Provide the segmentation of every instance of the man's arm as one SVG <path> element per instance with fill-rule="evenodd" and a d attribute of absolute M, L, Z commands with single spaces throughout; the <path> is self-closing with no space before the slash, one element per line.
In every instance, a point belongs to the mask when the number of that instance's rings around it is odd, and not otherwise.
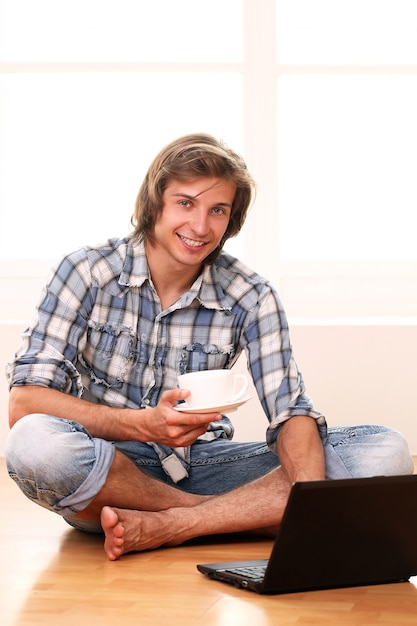
<path fill-rule="evenodd" d="M 307 416 L 294 416 L 286 421 L 282 426 L 277 439 L 277 450 L 282 468 L 288 479 L 291 484 L 296 481 L 319 480 L 325 478 L 325 467 L 323 445 L 314 419 Z"/>
<path fill-rule="evenodd" d="M 223 416 L 216 414 L 186 414 L 172 409 L 178 400 L 183 400 L 188 394 L 187 390 L 175 389 L 164 392 L 156 408 L 142 409 L 133 409 L 113 407 L 91 403 L 87 401 L 53 389 L 28 385 L 11 387 L 9 403 L 9 424 L 11 428 L 20 418 L 33 413 L 42 413 L 65 419 L 75 420 L 87 429 L 92 436 L 112 441 L 123 441 L 127 440 L 147 442 L 154 441 L 172 447 L 189 446 L 201 435 L 205 433 L 210 422 L 219 420 Z"/>

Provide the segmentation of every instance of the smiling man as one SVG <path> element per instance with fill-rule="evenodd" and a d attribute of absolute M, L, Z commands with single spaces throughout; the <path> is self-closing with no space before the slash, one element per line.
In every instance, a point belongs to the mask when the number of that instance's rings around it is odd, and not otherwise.
<path fill-rule="evenodd" d="M 312 404 L 292 352 L 287 322 L 280 299 L 270 282 L 222 250 L 226 240 L 241 231 L 255 186 L 242 158 L 209 135 L 200 134 L 181 137 L 164 148 L 151 165 L 138 194 L 130 235 L 120 240 L 112 239 L 99 247 L 86 247 L 63 258 L 44 290 L 30 326 L 23 335 L 23 343 L 7 370 L 10 388 L 9 435 L 5 452 L 9 473 L 29 499 L 61 515 L 72 526 L 88 532 L 104 532 L 107 557 L 113 561 L 125 553 L 178 544 L 198 536 L 219 533 L 252 531 L 271 535 L 282 518 L 291 484 L 298 480 L 412 473 L 414 467 L 404 438 L 395 430 L 374 426 L 327 429 L 325 418 Z M 197 415 L 173 409 L 189 392 L 177 387 L 177 375 L 198 370 L 231 368 L 243 351 L 268 423 L 266 442 L 233 442 L 233 427 L 228 417 L 211 410 Z"/>
<path fill-rule="evenodd" d="M 181 181 L 173 180 L 169 182 L 162 196 L 162 210 L 155 223 L 154 229 L 148 241 L 146 252 L 153 283 L 161 299 L 163 308 L 170 305 L 190 287 L 199 274 L 206 258 L 219 247 L 228 227 L 236 188 L 234 181 L 203 176 L 191 181 Z"/>

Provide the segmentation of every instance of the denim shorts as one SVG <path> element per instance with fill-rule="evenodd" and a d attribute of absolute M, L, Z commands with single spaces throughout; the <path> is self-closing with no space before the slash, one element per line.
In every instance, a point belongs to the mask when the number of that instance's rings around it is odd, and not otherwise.
<path fill-rule="evenodd" d="M 43 414 L 31 414 L 19 420 L 9 433 L 5 454 L 9 474 L 28 498 L 64 517 L 68 523 L 84 530 L 96 531 L 100 529 L 98 524 L 83 522 L 73 516 L 88 506 L 104 485 L 117 448 L 126 455 L 143 471 L 167 484 L 185 491 L 202 495 L 218 495 L 257 479 L 279 466 L 279 459 L 267 446 L 265 442 L 237 442 L 221 439 L 208 442 L 198 440 L 191 448 L 189 476 L 176 485 L 162 468 L 160 459 L 152 446 L 139 442 L 111 442 L 93 437 L 76 421 L 65 420 Z M 330 428 L 324 446 L 327 479 L 413 473 L 413 462 L 405 439 L 396 431 L 382 426 L 353 426 Z"/>

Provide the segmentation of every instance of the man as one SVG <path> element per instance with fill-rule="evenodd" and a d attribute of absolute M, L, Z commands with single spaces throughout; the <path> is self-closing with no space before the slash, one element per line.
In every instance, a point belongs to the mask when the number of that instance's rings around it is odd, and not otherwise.
<path fill-rule="evenodd" d="M 413 465 L 405 440 L 396 430 L 373 426 L 331 430 L 305 393 L 304 382 L 293 357 L 285 314 L 277 294 L 269 282 L 221 250 L 226 240 L 240 231 L 251 201 L 254 184 L 241 157 L 207 134 L 184 136 L 165 147 L 151 165 L 138 194 L 131 235 L 121 240 L 110 240 L 103 246 L 79 250 L 63 259 L 45 288 L 30 328 L 23 334 L 23 343 L 8 371 L 10 390 L 10 431 L 6 452 L 9 473 L 31 500 L 62 515 L 69 524 L 87 532 L 105 532 L 105 551 L 111 561 L 128 552 L 179 544 L 194 537 L 217 533 L 252 531 L 271 534 L 280 522 L 293 481 L 378 474 L 412 473 Z M 189 414 L 173 408 L 189 394 L 177 386 L 177 376 L 189 370 L 230 368 L 243 350 L 246 354 L 248 367 L 269 423 L 266 443 L 233 443 L 230 419 L 217 413 Z"/>

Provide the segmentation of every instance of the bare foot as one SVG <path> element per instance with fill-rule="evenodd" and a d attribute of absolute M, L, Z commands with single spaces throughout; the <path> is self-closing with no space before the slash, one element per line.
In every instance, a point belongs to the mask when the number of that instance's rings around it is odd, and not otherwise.
<path fill-rule="evenodd" d="M 101 512 L 101 523 L 105 536 L 105 540 L 104 547 L 107 555 L 110 560 L 116 560 L 123 554 L 124 532 L 124 528 L 115 510 L 108 506 L 104 506 Z"/>
<path fill-rule="evenodd" d="M 169 546 L 177 545 L 183 541 L 174 539 L 170 530 L 169 512 L 163 511 L 156 513 L 116 508 L 105 506 L 101 512 L 101 523 L 105 536 L 104 548 L 109 560 L 116 560 L 128 552 L 141 551 L 154 549 L 164 545 Z"/>

